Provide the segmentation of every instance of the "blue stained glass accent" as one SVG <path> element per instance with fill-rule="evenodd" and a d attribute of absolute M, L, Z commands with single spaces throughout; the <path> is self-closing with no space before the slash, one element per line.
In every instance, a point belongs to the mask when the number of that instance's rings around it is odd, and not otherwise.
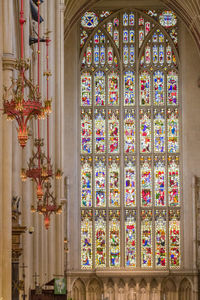
<path fill-rule="evenodd" d="M 82 16 L 81 20 L 81 24 L 84 28 L 88 28 L 88 29 L 96 27 L 98 24 L 98 19 L 95 13 L 93 12 L 87 12 Z"/>
<path fill-rule="evenodd" d="M 130 30 L 129 37 L 129 41 L 130 43 L 134 43 L 135 39 L 135 34 L 134 30 Z"/>
<path fill-rule="evenodd" d="M 134 47 L 132 44 L 130 47 L 130 64 L 132 65 L 135 61 L 135 54 Z"/>
<path fill-rule="evenodd" d="M 123 26 L 128 26 L 128 14 L 126 13 L 124 13 L 123 18 Z"/>
<path fill-rule="evenodd" d="M 99 47 L 96 45 L 94 48 L 94 64 L 97 65 L 99 64 Z"/>

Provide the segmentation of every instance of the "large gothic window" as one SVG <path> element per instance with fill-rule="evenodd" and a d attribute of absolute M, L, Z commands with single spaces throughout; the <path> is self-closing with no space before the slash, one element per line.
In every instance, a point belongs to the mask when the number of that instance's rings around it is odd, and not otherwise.
<path fill-rule="evenodd" d="M 161 10 L 141 11 L 137 10 L 117 11 L 98 11 L 92 10 L 83 15 L 80 22 L 80 202 L 81 224 L 81 269 L 113 268 L 169 269 L 181 267 L 180 212 L 181 205 L 180 174 L 180 96 L 178 92 L 179 78 L 178 38 L 177 33 L 177 18 L 172 11 Z"/>

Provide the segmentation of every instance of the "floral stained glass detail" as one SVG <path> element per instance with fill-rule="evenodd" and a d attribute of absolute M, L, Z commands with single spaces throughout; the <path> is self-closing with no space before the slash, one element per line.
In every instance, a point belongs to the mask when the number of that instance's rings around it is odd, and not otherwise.
<path fill-rule="evenodd" d="M 162 26 L 166 28 L 172 27 L 176 25 L 177 21 L 176 15 L 171 11 L 166 11 L 168 10 L 164 11 L 163 11 L 159 17 L 159 21 Z"/>
<path fill-rule="evenodd" d="M 94 81 L 95 97 L 95 105 L 100 106 L 106 105 L 105 104 L 105 77 L 104 72 L 100 71 L 98 72 L 96 72 L 94 77 Z"/>
<path fill-rule="evenodd" d="M 155 71 L 153 75 L 153 93 L 154 105 L 164 105 L 164 75 L 162 71 Z"/>
<path fill-rule="evenodd" d="M 120 171 L 118 162 L 117 162 L 114 160 L 110 159 L 109 166 L 109 206 L 112 207 L 119 207 L 120 205 Z"/>
<path fill-rule="evenodd" d="M 81 32 L 80 39 L 80 47 L 82 48 L 83 47 L 88 36 L 87 32 L 84 30 Z"/>
<path fill-rule="evenodd" d="M 170 210 L 169 215 L 169 264 L 171 268 L 179 268 L 180 266 L 180 236 L 181 238 L 180 231 L 180 211 L 174 211 Z"/>
<path fill-rule="evenodd" d="M 106 169 L 105 158 L 97 158 L 95 162 L 95 206 L 98 207 L 105 207 L 106 205 Z"/>
<path fill-rule="evenodd" d="M 110 211 L 109 214 L 109 266 L 112 267 L 120 267 L 120 211 Z"/>
<path fill-rule="evenodd" d="M 148 210 L 142 210 L 141 213 L 141 266 L 144 268 L 148 268 L 152 267 L 153 262 L 152 253 L 152 211 Z"/>
<path fill-rule="evenodd" d="M 145 112 L 144 113 L 141 109 L 140 114 L 140 152 L 143 153 L 150 153 L 151 151 L 151 123 L 150 110 L 149 110 Z"/>
<path fill-rule="evenodd" d="M 96 267 L 105 267 L 106 265 L 106 213 L 103 209 L 103 211 L 96 210 L 95 213 L 95 263 Z"/>
<path fill-rule="evenodd" d="M 136 211 L 130 211 L 126 210 L 125 215 L 126 213 L 125 222 L 125 246 L 126 244 L 125 263 L 126 267 L 136 267 Z"/>
<path fill-rule="evenodd" d="M 129 160 L 127 157 L 126 160 L 124 171 L 124 176 L 125 184 L 124 188 L 125 194 L 125 206 L 128 207 L 132 207 L 136 206 L 136 172 L 135 161 L 133 160 Z"/>
<path fill-rule="evenodd" d="M 97 15 L 93 12 L 87 12 L 82 16 L 81 20 L 81 24 L 84 28 L 91 29 L 97 26 L 98 24 L 98 19 Z"/>
<path fill-rule="evenodd" d="M 180 184 L 179 182 L 180 178 L 179 171 L 179 163 L 178 156 L 175 161 L 173 158 L 169 158 L 168 171 L 168 201 L 170 206 L 180 206 L 180 195 L 179 197 L 180 191 Z"/>
<path fill-rule="evenodd" d="M 92 91 L 92 79 L 90 73 L 89 73 L 86 72 L 81 75 L 81 105 L 84 106 L 89 106 L 91 105 Z"/>
<path fill-rule="evenodd" d="M 178 112 L 177 110 L 173 110 L 175 111 L 169 109 L 167 113 L 168 118 L 167 119 L 168 140 L 168 152 L 171 153 L 175 153 L 179 152 L 179 127 Z"/>
<path fill-rule="evenodd" d="M 95 153 L 105 153 L 105 142 L 106 138 L 105 121 L 105 110 L 95 110 L 95 123 L 94 121 L 95 129 L 94 131 L 95 135 Z"/>
<path fill-rule="evenodd" d="M 91 158 L 88 158 L 88 160 L 82 158 L 81 173 L 81 206 L 84 207 L 91 207 L 92 205 L 92 173 Z"/>
<path fill-rule="evenodd" d="M 92 211 L 90 210 L 82 210 L 81 213 L 81 268 L 90 269 L 92 268 Z"/>
<path fill-rule="evenodd" d="M 165 175 L 165 169 L 164 158 L 159 158 L 161 159 L 156 159 L 154 169 L 154 192 L 155 202 L 155 206 L 159 206 L 161 207 L 166 205 L 166 201 L 165 186 L 165 180 L 166 182 Z"/>
<path fill-rule="evenodd" d="M 125 71 L 124 80 L 124 104 L 125 106 L 134 105 L 135 103 L 135 77 L 134 72 L 130 71 L 126 72 Z"/>
<path fill-rule="evenodd" d="M 135 115 L 134 110 L 130 110 L 132 111 L 125 111 L 124 128 L 124 149 L 125 153 L 134 153 L 135 151 Z"/>
<path fill-rule="evenodd" d="M 82 110 L 81 115 L 81 153 L 84 154 L 91 154 L 92 150 L 92 118 L 91 113 L 90 111 L 86 112 L 87 111 Z"/>
<path fill-rule="evenodd" d="M 156 109 L 154 112 L 154 152 L 158 153 L 162 153 L 165 152 L 165 116 L 163 111 L 159 112 L 158 113 Z"/>
<path fill-rule="evenodd" d="M 145 160 L 146 161 L 141 162 L 141 171 L 140 169 L 141 177 L 141 205 L 145 207 L 151 206 L 152 204 L 152 177 L 151 162 L 149 157 L 149 161 Z"/>
<path fill-rule="evenodd" d="M 115 73 L 111 73 L 108 77 L 108 105 L 113 106 L 119 105 L 119 76 Z"/>
<path fill-rule="evenodd" d="M 174 71 L 169 71 L 167 75 L 167 104 L 170 105 L 177 105 L 178 103 L 178 76 L 176 72 Z"/>
<path fill-rule="evenodd" d="M 145 71 L 140 74 L 140 82 L 139 86 L 140 90 L 140 105 L 150 105 L 150 74 L 146 71 Z"/>
<path fill-rule="evenodd" d="M 158 211 L 158 209 L 155 213 L 155 264 L 157 268 L 161 268 L 166 267 L 167 260 L 166 249 L 166 211 Z"/>

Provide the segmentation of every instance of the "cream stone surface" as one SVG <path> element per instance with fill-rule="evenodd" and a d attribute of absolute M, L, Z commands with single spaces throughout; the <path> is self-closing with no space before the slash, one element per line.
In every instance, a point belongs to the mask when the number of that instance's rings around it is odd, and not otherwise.
<path fill-rule="evenodd" d="M 20 209 L 22 213 L 21 224 L 28 227 L 34 226 L 34 234 L 24 233 L 22 243 L 23 255 L 20 259 L 20 267 L 24 263 L 28 267 L 24 270 L 26 275 L 25 284 L 27 296 L 30 288 L 34 288 L 34 280 L 33 276 L 35 272 L 40 276 L 38 281 L 41 285 L 50 280 L 57 275 L 67 275 L 68 296 L 75 300 L 102 300 L 102 297 L 113 300 L 198 300 L 198 275 L 200 264 L 200 159 L 199 151 L 200 147 L 200 84 L 200 21 L 199 14 L 200 4 L 198 0 L 130 1 L 116 1 L 52 0 L 46 1 L 41 5 L 41 14 L 45 20 L 45 24 L 41 23 L 41 35 L 43 36 L 47 28 L 52 31 L 49 52 L 49 63 L 52 74 L 50 78 L 49 93 L 53 100 L 53 112 L 50 116 L 50 151 L 52 162 L 57 168 L 61 168 L 65 174 L 60 182 L 54 182 L 54 188 L 58 201 L 65 202 L 62 216 L 52 215 L 50 227 L 48 231 L 43 226 L 43 216 L 37 214 L 31 215 L 30 206 L 36 202 L 35 188 L 32 182 L 22 183 L 19 177 L 21 168 L 25 167 L 32 152 L 33 142 L 29 139 L 26 149 L 22 151 L 17 141 L 16 124 L 6 121 L 6 117 L 1 114 L 0 121 L 0 300 L 12 300 L 11 259 L 12 246 L 11 225 L 11 204 L 12 196 L 21 196 Z M 79 65 L 79 29 L 78 20 L 84 11 L 94 6 L 101 8 L 149 7 L 159 6 L 164 5 L 175 10 L 180 19 L 179 45 L 180 51 L 180 83 L 179 90 L 182 107 L 181 145 L 182 187 L 183 202 L 181 213 L 183 217 L 181 243 L 183 266 L 182 270 L 166 271 L 146 271 L 106 270 L 82 271 L 80 267 L 80 251 L 79 160 L 80 152 L 79 145 L 80 137 L 79 124 L 80 120 L 79 101 L 80 90 Z M 13 68 L 13 60 L 18 57 L 20 52 L 19 33 L 19 13 L 20 1 L 0 0 L 0 95 L 2 100 L 3 90 L 3 85 L 9 86 Z M 29 15 L 29 1 L 24 1 L 24 11 L 27 21 L 24 27 L 25 46 L 24 51 L 26 57 L 31 59 L 32 63 L 31 75 L 37 83 L 37 45 L 29 46 L 29 27 L 32 31 Z M 45 45 L 41 44 L 41 58 L 40 71 L 41 93 L 44 100 L 46 96 L 46 82 L 42 75 L 46 68 L 45 53 Z M 37 125 L 32 120 L 30 127 L 33 137 L 37 138 Z M 41 135 L 46 138 L 46 121 L 41 121 Z M 67 237 L 69 252 L 64 252 L 64 237 Z M 22 279 L 22 269 L 20 268 L 20 279 Z M 3 104 L 1 99 L 1 110 Z"/>

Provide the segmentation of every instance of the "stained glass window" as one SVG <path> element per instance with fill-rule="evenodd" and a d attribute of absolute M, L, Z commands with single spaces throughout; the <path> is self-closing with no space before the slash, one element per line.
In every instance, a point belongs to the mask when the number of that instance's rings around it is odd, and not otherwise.
<path fill-rule="evenodd" d="M 126 249 L 125 258 L 125 265 L 128 267 L 136 267 L 136 240 L 137 242 L 136 233 L 136 211 L 132 211 L 126 210 L 125 221 L 125 245 Z"/>
<path fill-rule="evenodd" d="M 90 210 L 82 210 L 81 221 L 81 266 L 86 269 L 88 269 L 92 268 L 92 211 Z"/>
<path fill-rule="evenodd" d="M 152 211 L 148 210 L 142 210 L 141 213 L 141 266 L 147 268 L 153 267 L 152 266 L 153 262 L 152 251 Z"/>
<path fill-rule="evenodd" d="M 152 202 L 152 174 L 151 163 L 151 159 L 152 158 L 148 157 L 148 160 L 144 160 L 143 156 L 141 159 L 141 205 L 145 207 L 150 206 L 151 206 Z"/>
<path fill-rule="evenodd" d="M 125 185 L 124 183 L 125 199 L 125 206 L 127 207 L 131 207 L 136 206 L 136 171 L 135 160 L 133 160 L 126 158 L 126 161 L 124 171 Z"/>
<path fill-rule="evenodd" d="M 105 267 L 106 265 L 106 212 L 105 210 L 99 211 L 101 210 L 96 210 L 95 213 L 95 263 L 96 267 Z"/>
<path fill-rule="evenodd" d="M 179 210 L 175 211 L 170 210 L 169 213 L 169 259 L 170 267 L 175 268 L 179 267 L 180 265 L 180 212 Z"/>
<path fill-rule="evenodd" d="M 119 210 L 117 211 L 110 211 L 109 214 L 109 266 L 112 267 L 120 267 L 120 212 Z"/>
<path fill-rule="evenodd" d="M 155 264 L 157 268 L 161 268 L 166 267 L 167 263 L 167 247 L 166 240 L 167 236 L 166 231 L 166 211 L 164 210 L 162 211 L 156 210 L 155 215 Z"/>
<path fill-rule="evenodd" d="M 80 263 L 82 269 L 109 268 L 135 268 L 144 270 L 150 268 L 156 271 L 164 269 L 168 270 L 181 267 L 180 245 L 181 227 L 180 210 L 182 203 L 180 155 L 180 129 L 181 122 L 179 89 L 178 20 L 173 11 L 160 9 L 140 11 L 141 10 L 102 11 L 97 9 L 83 15 L 80 21 L 80 115 L 79 121 L 80 135 L 80 167 L 81 257 Z"/>
<path fill-rule="evenodd" d="M 126 110 L 125 112 L 124 129 L 124 151 L 127 153 L 134 153 L 135 151 L 135 115 L 134 110 L 130 111 Z"/>

